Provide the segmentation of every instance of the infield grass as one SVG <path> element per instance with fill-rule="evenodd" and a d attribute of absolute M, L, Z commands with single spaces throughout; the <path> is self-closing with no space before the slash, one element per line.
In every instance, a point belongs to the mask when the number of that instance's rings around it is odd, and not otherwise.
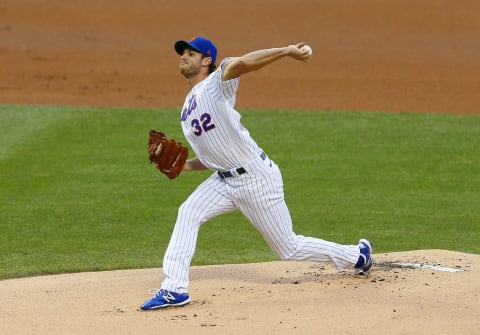
<path fill-rule="evenodd" d="M 178 206 L 210 172 L 185 173 L 171 182 L 149 165 L 146 150 L 147 131 L 154 127 L 185 143 L 179 123 L 179 110 L 13 106 L 0 104 L 0 279 L 24 276 L 69 272 L 129 268 L 159 267 L 173 227 Z M 280 165 L 284 177 L 286 200 L 292 215 L 296 233 L 353 245 L 363 236 L 375 241 L 375 253 L 419 249 L 444 249 L 475 253 L 480 253 L 480 117 L 475 115 L 345 112 L 259 111 L 247 110 L 242 112 L 244 124 L 271 158 Z M 194 265 L 269 261 L 277 259 L 260 236 L 240 213 L 236 212 L 213 219 L 201 228 Z"/>

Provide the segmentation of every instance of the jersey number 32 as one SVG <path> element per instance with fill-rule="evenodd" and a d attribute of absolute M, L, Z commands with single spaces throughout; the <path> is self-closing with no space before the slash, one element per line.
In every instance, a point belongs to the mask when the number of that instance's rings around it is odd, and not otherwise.
<path fill-rule="evenodd" d="M 200 116 L 200 120 L 198 119 L 193 119 L 191 123 L 191 125 L 194 129 L 194 134 L 197 136 L 201 136 L 203 132 L 208 132 L 208 131 L 213 129 L 217 126 L 213 123 L 211 119 L 211 115 L 207 113 L 205 113 Z"/>

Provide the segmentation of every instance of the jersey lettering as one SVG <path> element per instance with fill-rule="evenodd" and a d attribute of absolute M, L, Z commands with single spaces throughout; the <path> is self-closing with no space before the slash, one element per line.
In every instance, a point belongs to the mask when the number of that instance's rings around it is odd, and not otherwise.
<path fill-rule="evenodd" d="M 189 101 L 188 104 L 187 108 L 184 109 L 182 113 L 181 120 L 181 121 L 185 121 L 190 114 L 196 109 L 197 105 L 196 99 L 196 95 L 192 95 L 192 96 Z"/>

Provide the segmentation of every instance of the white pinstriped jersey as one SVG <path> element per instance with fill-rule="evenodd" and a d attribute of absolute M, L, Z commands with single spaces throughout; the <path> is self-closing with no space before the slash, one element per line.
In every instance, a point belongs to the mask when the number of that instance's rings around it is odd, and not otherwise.
<path fill-rule="evenodd" d="M 270 247 L 281 259 L 296 260 L 309 260 L 323 262 L 333 262 L 338 268 L 353 267 L 359 258 L 360 251 L 358 245 L 342 245 L 316 238 L 297 235 L 293 230 L 291 217 L 284 199 L 283 180 L 279 167 L 259 147 L 240 122 L 241 116 L 234 108 L 235 98 L 239 83 L 239 78 L 227 81 L 221 81 L 221 69 L 227 60 L 223 60 L 218 69 L 192 88 L 185 101 L 181 116 L 183 132 L 200 161 L 210 169 L 229 172 L 241 167 L 243 172 L 227 176 L 215 173 L 201 183 L 179 208 L 177 219 L 163 262 L 164 280 L 160 288 L 178 293 L 187 293 L 189 284 L 189 268 L 195 249 L 200 226 L 213 217 L 238 209 L 244 214 L 261 234 Z"/>
<path fill-rule="evenodd" d="M 224 59 L 216 70 L 205 79 L 193 87 L 187 96 L 181 114 L 182 128 L 185 136 L 197 156 L 205 166 L 213 170 L 224 171 L 243 166 L 261 153 L 261 150 L 241 122 L 241 116 L 234 108 L 236 95 L 240 79 L 238 78 L 226 81 L 221 80 L 221 69 L 228 59 Z"/>

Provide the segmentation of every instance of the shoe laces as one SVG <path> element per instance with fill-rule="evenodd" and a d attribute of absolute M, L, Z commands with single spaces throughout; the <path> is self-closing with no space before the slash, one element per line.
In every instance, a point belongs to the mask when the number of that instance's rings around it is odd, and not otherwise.
<path fill-rule="evenodd" d="M 155 296 L 159 294 L 162 291 L 164 291 L 160 288 L 151 288 L 148 290 L 148 294 L 151 295 L 155 295 Z"/>

